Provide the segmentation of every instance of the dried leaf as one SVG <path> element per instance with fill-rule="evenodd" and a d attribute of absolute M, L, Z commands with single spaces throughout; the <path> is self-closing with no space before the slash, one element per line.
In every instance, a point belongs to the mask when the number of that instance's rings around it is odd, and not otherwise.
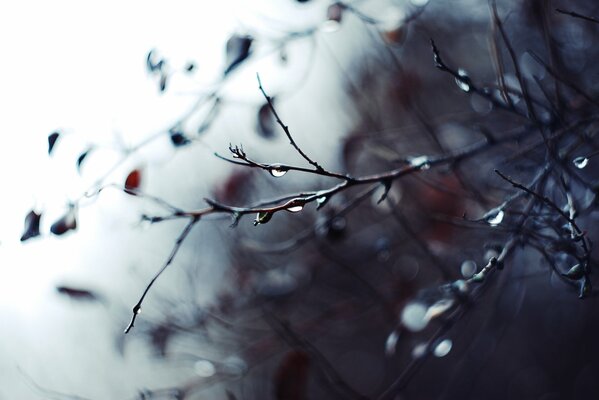
<path fill-rule="evenodd" d="M 56 144 L 56 143 L 60 136 L 60 133 L 58 132 L 52 132 L 48 137 L 48 154 L 50 155 L 52 152 Z"/>
<path fill-rule="evenodd" d="M 76 208 L 73 206 L 71 206 L 65 215 L 58 220 L 51 226 L 50 231 L 55 235 L 59 236 L 64 234 L 71 230 L 75 230 L 77 227 L 77 221 Z"/>
<path fill-rule="evenodd" d="M 584 275 L 584 268 L 581 264 L 577 264 L 572 267 L 565 273 L 562 273 L 563 276 L 569 279 L 576 280 L 581 279 Z"/>
<path fill-rule="evenodd" d="M 307 392 L 309 372 L 310 362 L 310 357 L 305 351 L 295 350 L 287 353 L 283 358 L 279 365 L 274 377 L 275 395 L 275 399 L 280 400 L 300 400 L 307 399 Z"/>
<path fill-rule="evenodd" d="M 159 88 L 160 92 L 164 92 L 166 90 L 167 82 L 167 76 L 164 72 L 160 74 Z"/>
<path fill-rule="evenodd" d="M 81 170 L 83 162 L 93 149 L 94 148 L 88 148 L 87 150 L 82 153 L 81 154 L 78 158 L 76 164 L 78 173 L 81 173 Z"/>
<path fill-rule="evenodd" d="M 227 390 L 226 389 L 227 400 L 237 400 L 237 398 L 231 391 Z"/>
<path fill-rule="evenodd" d="M 177 129 L 174 129 L 174 128 L 169 131 L 171 143 L 176 147 L 180 147 L 185 146 L 191 143 L 191 142 L 183 132 Z"/>
<path fill-rule="evenodd" d="M 264 103 L 260 108 L 258 112 L 257 125 L 257 131 L 263 138 L 270 139 L 274 138 L 276 133 L 276 121 L 273 114 L 271 109 L 268 103 Z"/>
<path fill-rule="evenodd" d="M 34 210 L 31 210 L 25 218 L 24 229 L 23 233 L 20 239 L 21 241 L 25 241 L 32 238 L 40 235 L 39 224 L 40 226 L 41 214 L 36 213 Z"/>
<path fill-rule="evenodd" d="M 226 75 L 236 68 L 240 64 L 247 59 L 250 54 L 250 50 L 253 40 L 252 36 L 244 36 L 235 34 L 227 40 L 226 47 L 226 65 L 224 75 Z"/>
<path fill-rule="evenodd" d="M 191 62 L 188 62 L 185 67 L 185 70 L 189 73 L 193 72 L 196 68 L 196 67 L 195 63 Z"/>
<path fill-rule="evenodd" d="M 156 51 L 151 49 L 148 53 L 146 61 L 146 65 L 149 72 L 154 73 L 157 71 L 161 71 L 163 67 L 164 63 L 164 59 L 159 59 L 156 55 Z"/>
<path fill-rule="evenodd" d="M 125 192 L 129 194 L 136 195 L 135 190 L 139 189 L 140 185 L 141 185 L 142 175 L 141 171 L 139 169 L 135 169 L 129 173 L 125 181 Z"/>
<path fill-rule="evenodd" d="M 91 291 L 85 289 L 81 289 L 67 286 L 57 286 L 56 288 L 57 292 L 74 300 L 83 301 L 95 301 L 99 300 L 99 296 Z"/>

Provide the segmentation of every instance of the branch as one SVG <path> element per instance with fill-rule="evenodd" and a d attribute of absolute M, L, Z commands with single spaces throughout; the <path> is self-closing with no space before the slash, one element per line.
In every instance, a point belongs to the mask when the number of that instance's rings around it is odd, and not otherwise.
<path fill-rule="evenodd" d="M 133 315 L 129 323 L 124 332 L 125 334 L 129 333 L 134 326 L 137 317 L 141 311 L 141 307 L 146 296 L 155 282 L 168 267 L 171 264 L 182 245 L 195 224 L 199 221 L 200 217 L 194 217 L 185 227 L 184 229 L 177 239 L 173 248 L 167 260 L 160 270 L 158 271 L 147 285 L 136 305 L 134 306 L 132 311 Z"/>
<path fill-rule="evenodd" d="M 557 8 L 555 11 L 562 14 L 568 15 L 572 17 L 582 19 L 590 22 L 597 23 L 599 24 L 599 19 L 597 19 L 593 17 L 587 16 L 577 13 L 573 11 L 569 11 Z"/>
<path fill-rule="evenodd" d="M 324 171 L 324 169 L 316 162 L 306 155 L 296 143 L 291 134 L 287 125 L 285 125 L 279 116 L 273 104 L 271 97 L 267 95 L 262 85 L 259 74 L 256 74 L 260 90 L 267 102 L 277 122 L 281 127 L 290 141 L 290 143 L 301 156 L 310 164 L 314 166 L 317 171 Z"/>

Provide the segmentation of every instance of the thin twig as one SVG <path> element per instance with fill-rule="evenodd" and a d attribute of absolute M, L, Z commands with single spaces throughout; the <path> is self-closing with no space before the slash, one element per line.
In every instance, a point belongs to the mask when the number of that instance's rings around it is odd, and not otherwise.
<path fill-rule="evenodd" d="M 129 333 L 134 326 L 137 317 L 141 311 L 141 307 L 146 296 L 155 282 L 170 265 L 174 259 L 185 240 L 195 224 L 199 221 L 200 217 L 193 217 L 185 227 L 177 239 L 173 248 L 168 258 L 164 264 L 147 285 L 138 301 L 132 311 L 132 317 L 124 332 L 125 334 Z"/>

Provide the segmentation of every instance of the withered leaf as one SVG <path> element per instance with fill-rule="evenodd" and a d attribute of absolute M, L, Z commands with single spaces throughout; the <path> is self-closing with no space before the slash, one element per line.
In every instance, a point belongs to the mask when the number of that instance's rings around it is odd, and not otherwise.
<path fill-rule="evenodd" d="M 139 189 L 140 185 L 141 185 L 142 175 L 141 171 L 139 169 L 135 169 L 129 173 L 125 181 L 124 188 L 125 186 L 125 192 L 129 194 L 136 195 L 135 190 Z"/>
<path fill-rule="evenodd" d="M 64 234 L 71 230 L 75 230 L 77 227 L 77 214 L 75 206 L 71 206 L 67 212 L 58 220 L 51 226 L 50 231 L 55 235 L 59 236 Z"/>
<path fill-rule="evenodd" d="M 148 53 L 146 61 L 146 66 L 149 72 L 153 73 L 162 69 L 164 64 L 164 60 L 162 59 L 158 59 L 157 55 L 155 50 L 150 50 Z"/>
<path fill-rule="evenodd" d="M 278 400 L 300 400 L 307 399 L 307 392 L 309 372 L 310 362 L 310 357 L 305 351 L 295 350 L 287 353 L 283 358 L 278 367 L 274 377 L 275 397 Z"/>
<path fill-rule="evenodd" d="M 171 143 L 176 147 L 181 147 L 190 144 L 191 142 L 183 132 L 177 129 L 172 129 L 169 131 Z"/>
<path fill-rule="evenodd" d="M 99 300 L 99 296 L 93 292 L 89 290 L 60 285 L 56 287 L 56 291 L 62 295 L 66 296 L 72 299 L 80 301 L 95 301 Z"/>
<path fill-rule="evenodd" d="M 60 136 L 60 133 L 55 131 L 48 136 L 48 153 L 49 155 L 53 153 L 52 152 L 56 144 L 56 143 Z"/>
<path fill-rule="evenodd" d="M 271 139 L 275 137 L 276 131 L 276 122 L 274 116 L 270 107 L 268 103 L 264 103 L 260 108 L 258 112 L 257 125 L 257 130 L 260 135 L 261 136 L 267 139 Z"/>
<path fill-rule="evenodd" d="M 41 214 L 36 213 L 34 210 L 31 210 L 25 218 L 24 226 L 24 230 L 20 240 L 23 241 L 36 237 L 40 235 L 40 231 L 39 226 L 40 226 Z"/>
<path fill-rule="evenodd" d="M 94 148 L 88 148 L 87 150 L 80 154 L 80 155 L 78 158 L 76 163 L 77 169 L 78 172 L 81 173 L 81 170 L 83 162 L 93 149 Z"/>
<path fill-rule="evenodd" d="M 253 40 L 252 36 L 234 34 L 227 40 L 226 47 L 226 66 L 223 74 L 226 75 L 236 68 L 240 64 L 248 58 L 250 54 L 250 50 Z"/>

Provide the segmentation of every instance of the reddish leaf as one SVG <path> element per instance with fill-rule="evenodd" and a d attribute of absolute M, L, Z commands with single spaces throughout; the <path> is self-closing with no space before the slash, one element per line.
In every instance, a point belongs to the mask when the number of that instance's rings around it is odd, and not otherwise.
<path fill-rule="evenodd" d="M 31 238 L 36 237 L 40 235 L 39 225 L 40 225 L 41 214 L 39 214 L 32 210 L 27 215 L 25 218 L 24 229 L 23 233 L 20 239 L 21 241 L 25 241 Z"/>
<path fill-rule="evenodd" d="M 125 181 L 125 192 L 129 194 L 136 195 L 135 190 L 136 190 L 140 187 L 141 183 L 142 175 L 140 170 L 138 169 L 134 169 L 136 170 L 131 171 L 127 177 Z"/>
<path fill-rule="evenodd" d="M 275 396 L 276 400 L 302 400 L 307 398 L 306 394 L 308 383 L 310 360 L 309 355 L 303 351 L 295 350 L 287 353 L 282 360 L 277 370 L 274 378 Z"/>
<path fill-rule="evenodd" d="M 77 227 L 77 223 L 76 219 L 77 219 L 76 211 L 75 207 L 71 206 L 65 215 L 58 220 L 51 226 L 50 230 L 53 234 L 58 236 L 62 235 L 71 230 L 75 230 Z"/>

